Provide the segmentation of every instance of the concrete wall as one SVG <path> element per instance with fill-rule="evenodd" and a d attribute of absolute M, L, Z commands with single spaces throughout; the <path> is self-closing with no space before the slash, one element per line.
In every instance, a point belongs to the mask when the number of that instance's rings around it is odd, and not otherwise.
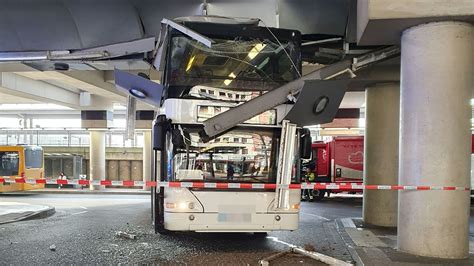
<path fill-rule="evenodd" d="M 131 163 L 131 179 L 135 181 L 142 181 L 143 179 L 143 165 L 142 161 L 138 161 L 134 160 L 135 161 L 130 161 Z"/>
<path fill-rule="evenodd" d="M 134 180 L 139 181 L 143 180 L 142 148 L 121 148 L 111 147 L 106 149 L 106 178 L 109 180 Z M 82 174 L 89 176 L 89 149 L 84 147 L 61 147 L 45 146 L 43 148 L 46 153 L 64 153 L 79 154 L 83 156 L 82 169 Z M 45 161 L 46 175 L 48 177 L 57 177 L 60 173 L 61 165 L 61 161 L 58 159 L 51 160 L 49 159 Z M 71 176 L 72 172 L 73 164 L 72 160 L 63 160 L 63 170 L 67 176 Z"/>

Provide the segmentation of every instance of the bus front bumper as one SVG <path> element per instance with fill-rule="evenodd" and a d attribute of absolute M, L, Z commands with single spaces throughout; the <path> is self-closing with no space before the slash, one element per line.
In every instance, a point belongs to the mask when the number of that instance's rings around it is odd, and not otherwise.
<path fill-rule="evenodd" d="M 298 227 L 299 217 L 299 213 L 268 213 L 236 214 L 210 213 L 179 213 L 165 212 L 164 218 L 165 222 L 165 229 L 172 231 L 184 231 L 207 232 L 266 232 L 280 230 L 296 230 Z"/>

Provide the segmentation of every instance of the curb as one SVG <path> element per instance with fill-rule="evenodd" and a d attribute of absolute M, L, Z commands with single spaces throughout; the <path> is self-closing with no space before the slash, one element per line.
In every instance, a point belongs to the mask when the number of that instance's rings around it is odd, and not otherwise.
<path fill-rule="evenodd" d="M 48 209 L 36 212 L 31 213 L 27 215 L 15 219 L 4 221 L 0 221 L 0 224 L 4 224 L 22 221 L 24 220 L 43 219 L 51 216 L 55 214 L 55 212 L 56 212 L 54 207 L 49 207 Z"/>
<path fill-rule="evenodd" d="M 335 222 L 337 231 L 343 240 L 351 256 L 356 263 L 357 266 L 363 266 L 365 265 L 362 260 L 360 256 L 356 250 L 354 242 L 352 240 L 345 230 L 341 218 L 338 218 L 334 220 Z"/>

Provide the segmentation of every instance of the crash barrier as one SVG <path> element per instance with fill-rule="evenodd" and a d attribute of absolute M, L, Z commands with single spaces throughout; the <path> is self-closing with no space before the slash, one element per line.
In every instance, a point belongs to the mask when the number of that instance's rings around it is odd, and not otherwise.
<path fill-rule="evenodd" d="M 426 186 L 404 185 L 365 185 L 361 183 L 307 183 L 284 185 L 261 183 L 227 183 L 205 182 L 170 182 L 138 181 L 89 180 L 81 179 L 70 180 L 60 179 L 41 179 L 13 178 L 4 176 L 0 178 L 0 184 L 5 183 L 45 184 L 62 185 L 84 185 L 120 186 L 129 187 L 133 186 L 140 187 L 164 187 L 187 188 L 204 188 L 227 189 L 275 189 L 279 188 L 294 189 L 312 189 L 329 190 L 333 189 L 338 190 L 345 190 L 349 191 L 354 190 L 441 190 L 464 191 L 470 191 L 471 187 L 443 186 Z"/>

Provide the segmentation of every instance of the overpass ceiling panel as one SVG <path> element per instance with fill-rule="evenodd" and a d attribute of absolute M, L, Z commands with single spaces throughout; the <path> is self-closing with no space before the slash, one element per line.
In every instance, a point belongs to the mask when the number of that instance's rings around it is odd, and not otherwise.
<path fill-rule="evenodd" d="M 2 1 L 2 8 L 0 12 L 0 33 L 4 36 L 9 36 L 9 38 L 3 38 L 0 42 L 0 51 L 33 51 L 56 50 L 72 50 L 89 48 L 114 43 L 129 41 L 143 37 L 143 32 L 139 17 L 131 1 L 121 0 L 105 0 L 99 1 L 47 0 L 43 1 L 26 0 L 22 1 Z"/>
<path fill-rule="evenodd" d="M 0 25 L 0 32 L 4 32 L 5 28 L 9 28 L 13 34 L 6 36 L 14 36 L 11 41 L 19 46 L 12 47 L 13 43 L 10 43 L 10 38 L 1 38 L 5 40 L 1 44 L 0 50 L 5 51 L 27 51 L 77 49 L 81 49 L 81 42 L 73 20 L 67 10 L 61 3 L 61 1 L 9 1 L 2 4 L 2 8 L 0 12 L 0 17 L 4 18 Z"/>
<path fill-rule="evenodd" d="M 351 0 L 333 0 L 329 1 L 325 0 L 300 0 L 296 1 L 292 0 L 278 0 L 279 18 L 279 24 L 281 28 L 285 28 L 298 29 L 303 34 L 324 34 L 344 36 L 346 31 L 346 24 L 348 19 Z"/>
<path fill-rule="evenodd" d="M 1 10 L 0 8 L 0 36 L 8 36 L 8 38 L 0 38 L 0 47 L 2 51 L 12 51 L 22 47 L 19 36 L 17 36 L 15 29 L 12 24 L 8 17 L 5 13 L 8 13 L 6 9 L 2 8 Z"/>
<path fill-rule="evenodd" d="M 140 19 L 133 5 L 129 1 L 121 0 L 83 1 L 66 0 L 65 5 L 76 24 L 82 42 L 83 48 L 99 46 L 107 44 L 122 42 L 138 39 L 143 37 L 143 33 Z"/>
<path fill-rule="evenodd" d="M 137 0 L 133 1 L 138 12 L 145 29 L 146 36 L 158 36 L 161 28 L 161 21 L 163 18 L 172 19 L 179 17 L 197 15 L 202 15 L 203 6 L 202 5 L 203 0 L 162 0 L 158 1 L 154 0 Z"/>
<path fill-rule="evenodd" d="M 20 1 L 4 0 L 0 12 L 0 34 L 10 37 L 0 39 L 0 51 L 6 52 L 25 51 L 53 51 L 80 50 L 136 40 L 146 37 L 156 37 L 160 31 L 161 22 L 162 18 L 171 18 L 203 14 L 203 0 L 162 0 L 158 1 L 146 0 L 104 0 L 86 1 L 64 0 L 24 0 Z M 268 26 L 297 29 L 306 34 L 321 34 L 344 35 L 352 0 L 261 0 L 257 1 L 249 0 L 207 0 L 207 15 L 261 18 Z"/>
<path fill-rule="evenodd" d="M 272 27 L 277 27 L 277 5 L 276 0 L 262 0 L 258 1 L 250 0 L 212 0 L 208 1 L 207 10 L 208 15 L 223 16 L 236 17 L 259 18 L 263 20 L 267 26 Z"/>

